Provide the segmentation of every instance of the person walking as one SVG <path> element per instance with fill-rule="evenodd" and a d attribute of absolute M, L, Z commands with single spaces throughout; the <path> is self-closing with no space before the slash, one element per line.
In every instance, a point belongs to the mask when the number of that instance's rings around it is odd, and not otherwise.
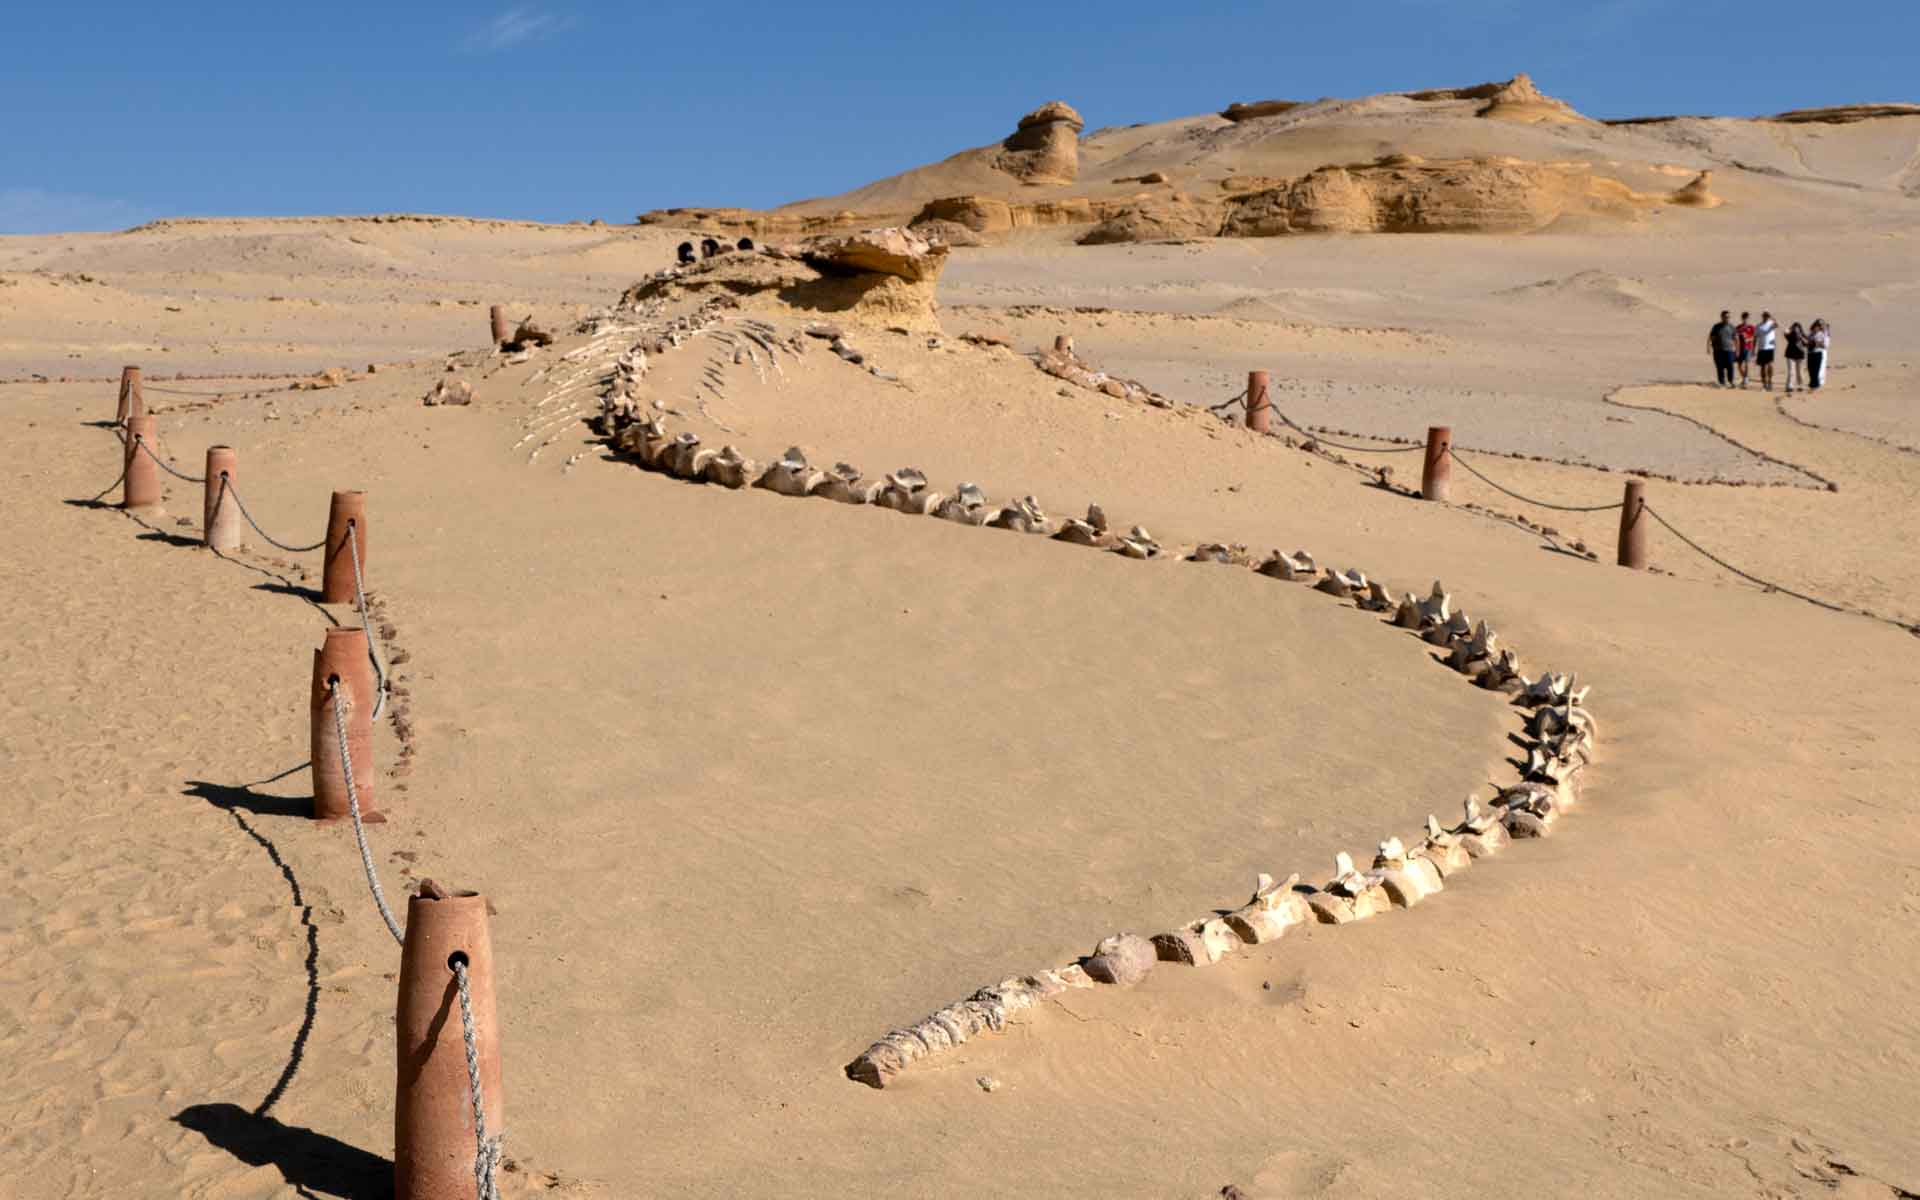
<path fill-rule="evenodd" d="M 1823 318 L 1817 318 L 1813 324 L 1808 334 L 1808 363 L 1807 368 L 1808 390 L 1817 390 L 1825 384 L 1829 357 L 1831 336 L 1830 329 Z"/>
<path fill-rule="evenodd" d="M 1750 313 L 1742 312 L 1740 323 L 1736 328 L 1739 384 L 1744 389 L 1749 383 L 1749 366 L 1754 356 L 1757 333 L 1755 326 L 1750 321 Z"/>
<path fill-rule="evenodd" d="M 1808 335 L 1799 322 L 1793 322 L 1787 334 L 1785 353 L 1787 371 L 1785 391 L 1789 394 L 1793 392 L 1796 381 L 1805 387 L 1804 362 L 1807 356 Z"/>
<path fill-rule="evenodd" d="M 1756 360 L 1763 388 L 1768 391 L 1773 390 L 1774 365 L 1778 327 L 1770 312 L 1762 311 L 1760 322 L 1756 328 Z"/>
<path fill-rule="evenodd" d="M 1735 356 L 1737 347 L 1737 334 L 1730 320 L 1730 311 L 1722 310 L 1719 321 L 1711 328 L 1709 335 L 1709 348 L 1713 357 L 1716 373 L 1716 386 L 1729 387 L 1733 385 Z"/>

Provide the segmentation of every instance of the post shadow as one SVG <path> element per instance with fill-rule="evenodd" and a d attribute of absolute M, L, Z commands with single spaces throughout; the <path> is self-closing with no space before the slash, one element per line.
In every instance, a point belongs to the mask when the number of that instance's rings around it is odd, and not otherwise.
<path fill-rule="evenodd" d="M 173 1116 L 175 1123 L 201 1134 L 211 1144 L 249 1166 L 271 1166 L 278 1169 L 287 1183 L 305 1195 L 331 1196 L 347 1200 L 388 1200 L 393 1194 L 393 1161 L 307 1128 L 287 1124 L 228 1102 L 191 1105 Z"/>

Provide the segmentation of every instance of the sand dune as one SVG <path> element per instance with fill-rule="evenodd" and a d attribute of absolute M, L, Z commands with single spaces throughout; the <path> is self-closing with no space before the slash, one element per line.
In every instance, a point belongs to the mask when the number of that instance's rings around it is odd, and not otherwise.
<path fill-rule="evenodd" d="M 387 823 L 369 832 L 390 893 L 434 877 L 492 901 L 507 1099 L 507 1195 L 1294 1196 L 1438 1195 L 1899 1196 L 1920 1190 L 1912 994 L 1920 986 L 1914 745 L 1901 716 L 1917 683 L 1920 478 L 1907 293 L 1915 221 L 1891 161 L 1911 117 L 1590 127 L 1480 119 L 1468 94 L 1326 103 L 1087 134 L 1077 153 L 1083 195 L 1164 167 L 1293 177 L 1386 130 L 1396 152 L 1568 161 L 1575 127 L 1624 188 L 1666 194 L 1706 167 L 1726 204 L 1576 232 L 1290 237 L 1079 247 L 1075 225 L 1017 227 L 949 255 L 912 310 L 802 308 L 744 284 L 719 337 L 688 332 L 714 290 L 654 279 L 690 226 L 558 227 L 439 218 L 170 222 L 123 234 L 0 239 L 0 377 L 18 466 L 1 483 L 0 597 L 17 629 L 0 699 L 8 816 L 0 913 L 0 1049 L 12 1065 L 0 1143 L 10 1197 L 378 1195 L 391 1170 L 395 961 L 347 829 L 311 823 L 306 700 L 312 648 L 349 609 L 317 603 L 314 556 L 196 549 L 200 487 L 166 476 L 163 508 L 135 519 L 89 501 L 119 470 L 112 381 L 125 361 L 146 368 L 163 457 L 189 475 L 209 443 L 235 445 L 249 511 L 283 540 L 312 541 L 334 487 L 367 488 L 375 540 L 368 568 L 402 702 L 373 741 Z M 1077 990 L 871 1090 L 841 1072 L 875 1037 L 1005 975 L 1068 962 L 1114 931 L 1157 932 L 1244 900 L 1260 870 L 1325 882 L 1337 849 L 1363 857 L 1511 769 L 1513 711 L 1375 614 L 1234 566 L 1152 561 L 870 507 L 684 482 L 625 462 L 590 427 L 614 356 L 650 345 L 636 410 L 765 463 L 791 446 L 877 477 L 904 467 L 1074 516 L 1093 503 L 1167 544 L 1300 548 L 1412 591 L 1439 579 L 1537 670 L 1577 670 L 1605 727 L 1578 813 L 1409 911 L 1299 931 L 1204 970 L 1162 963 L 1137 988 Z M 1707 388 L 1706 325 L 1725 306 L 1835 322 L 1832 383 L 1812 396 Z M 1328 444 L 1313 453 L 1213 416 L 1254 369 L 1270 370 L 1274 405 Z M 1626 471 L 1650 472 L 1652 571 L 1611 566 L 1618 513 L 1562 511 L 1618 501 Z M 1166 408 L 1044 375 L 1032 356 L 1062 333 L 1083 361 L 1174 401 Z M 1463 467 L 1443 505 L 1377 485 L 1413 483 L 1427 425 L 1451 424 Z M 484 349 L 492 303 L 557 330 L 553 346 L 505 357 Z M 471 386 L 470 406 L 420 403 L 449 381 Z M 323 367 L 353 368 L 319 391 L 288 388 Z"/>

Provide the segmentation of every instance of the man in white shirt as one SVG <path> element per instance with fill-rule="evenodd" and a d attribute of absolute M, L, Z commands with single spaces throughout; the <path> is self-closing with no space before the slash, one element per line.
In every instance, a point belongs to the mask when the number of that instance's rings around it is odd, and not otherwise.
<path fill-rule="evenodd" d="M 1759 367 L 1764 390 L 1771 391 L 1773 386 L 1773 366 L 1778 328 L 1770 313 L 1763 311 L 1760 323 L 1756 328 L 1757 344 L 1756 362 Z"/>

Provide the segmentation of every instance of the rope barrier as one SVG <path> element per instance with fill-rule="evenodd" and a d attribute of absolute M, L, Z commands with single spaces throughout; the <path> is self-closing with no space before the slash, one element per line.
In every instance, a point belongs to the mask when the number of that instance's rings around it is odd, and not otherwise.
<path fill-rule="evenodd" d="M 226 391 L 205 391 L 170 388 L 143 382 L 143 390 L 170 395 L 211 398 L 241 395 L 249 389 L 238 389 Z M 252 389 L 257 390 L 280 390 L 278 389 Z"/>
<path fill-rule="evenodd" d="M 474 1170 L 476 1185 L 476 1200 L 498 1200 L 496 1172 L 501 1155 L 501 1142 L 504 1134 L 488 1135 L 486 1125 L 474 1019 L 472 1010 L 467 958 L 460 952 L 449 961 L 456 978 L 463 1029 L 465 1055 L 476 1143 Z"/>
<path fill-rule="evenodd" d="M 222 478 L 222 495 L 230 491 L 240 512 L 254 530 L 271 545 L 287 553 L 307 553 L 323 548 L 326 544 L 324 536 L 320 541 L 308 546 L 295 546 L 280 542 L 265 531 L 253 517 L 246 507 L 236 487 L 232 486 L 224 472 Z"/>
<path fill-rule="evenodd" d="M 96 504 L 121 485 L 125 479 L 129 464 L 127 457 L 123 455 L 123 467 L 118 477 L 109 485 L 87 501 L 88 504 Z"/>
<path fill-rule="evenodd" d="M 1238 404 L 1242 404 L 1246 400 L 1247 393 L 1244 389 L 1242 392 L 1229 399 L 1218 404 L 1208 406 L 1208 411 L 1223 415 L 1225 411 Z"/>
<path fill-rule="evenodd" d="M 365 837 L 347 737 L 340 683 L 337 678 L 330 682 L 331 706 L 353 827 L 372 895 L 382 919 L 396 942 L 404 947 L 404 933 L 389 908 Z"/>
<path fill-rule="evenodd" d="M 147 454 L 149 458 L 167 472 L 177 478 L 190 483 L 206 483 L 205 477 L 196 477 L 183 473 L 160 458 L 145 441 L 143 437 L 136 434 L 134 440 L 136 446 Z"/>
<path fill-rule="evenodd" d="M 1584 513 L 1618 510 L 1623 507 L 1623 502 L 1592 506 L 1575 506 L 1561 505 L 1535 499 L 1513 491 L 1497 483 L 1475 468 L 1449 446 L 1448 454 L 1456 462 L 1484 483 L 1510 497 L 1535 506 L 1558 511 Z"/>
<path fill-rule="evenodd" d="M 354 523 L 349 520 L 347 542 L 352 562 L 356 602 L 362 618 L 363 631 L 367 640 L 369 656 L 376 675 L 377 693 L 372 719 L 377 721 L 383 711 L 388 691 L 387 674 L 370 621 L 369 608 L 364 591 L 362 571 L 357 549 L 357 535 Z"/>
<path fill-rule="evenodd" d="M 1863 612 L 1811 596 L 1754 575 L 1734 566 L 1701 546 L 1675 527 L 1650 505 L 1642 504 L 1642 510 L 1691 549 L 1723 569 L 1766 590 L 1779 592 L 1834 612 Z"/>
<path fill-rule="evenodd" d="M 1319 444 L 1357 453 L 1405 453 L 1424 450 L 1424 445 L 1393 447 L 1372 447 L 1336 442 L 1297 424 L 1283 411 L 1270 403 L 1271 411 L 1278 416 L 1282 423 Z"/>

